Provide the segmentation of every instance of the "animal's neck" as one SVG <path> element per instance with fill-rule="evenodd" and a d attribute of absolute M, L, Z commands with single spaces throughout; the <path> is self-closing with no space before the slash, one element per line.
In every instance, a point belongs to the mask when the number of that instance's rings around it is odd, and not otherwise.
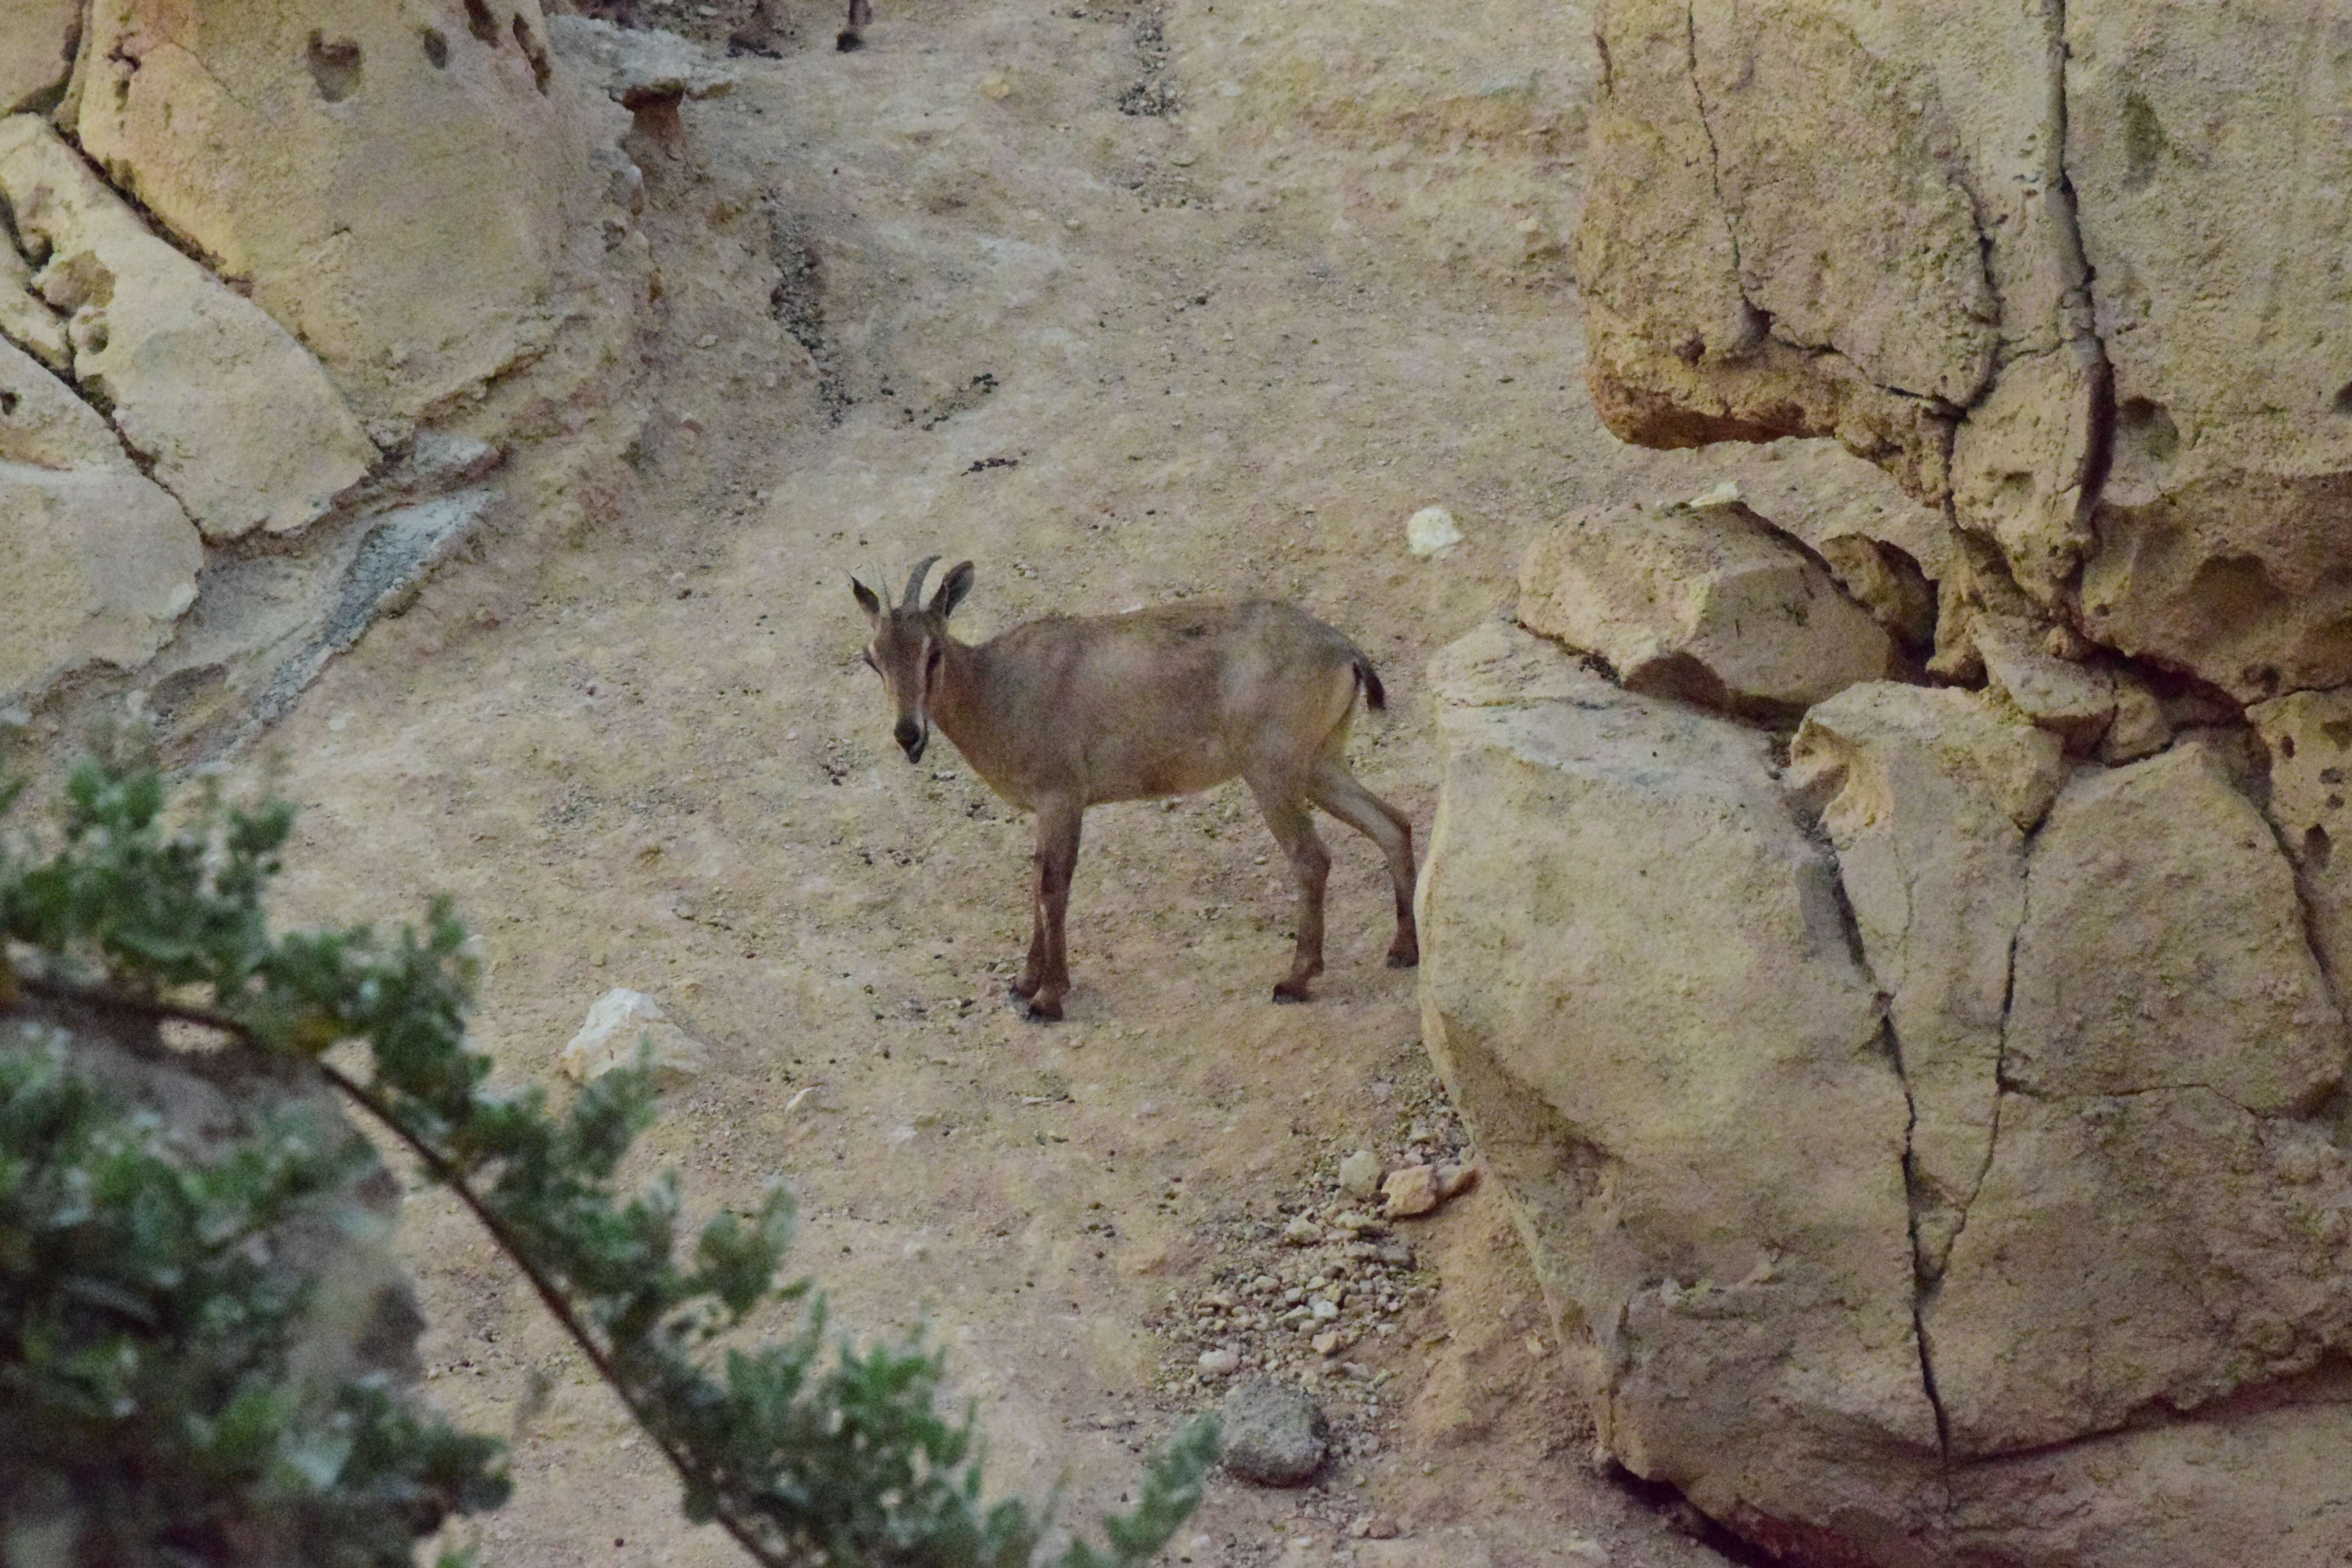
<path fill-rule="evenodd" d="M 989 662 L 985 648 L 960 643 L 952 637 L 942 636 L 943 657 L 939 674 L 929 693 L 929 710 L 932 721 L 972 765 L 985 775 L 990 770 L 990 760 L 982 755 L 990 731 L 985 720 L 988 691 Z"/>

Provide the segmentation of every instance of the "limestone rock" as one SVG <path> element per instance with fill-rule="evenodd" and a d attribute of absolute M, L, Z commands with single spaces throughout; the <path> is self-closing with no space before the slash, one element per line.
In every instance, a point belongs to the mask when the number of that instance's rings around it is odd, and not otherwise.
<path fill-rule="evenodd" d="M 1884 1050 L 1877 986 L 1853 956 L 1828 858 L 1790 815 L 1764 734 L 1701 712 L 1626 693 L 1517 628 L 1489 624 L 1438 655 L 1430 671 L 1449 760 L 1419 897 L 1424 1036 L 1493 1174 L 1517 1205 L 1548 1300 L 1600 1417 L 1601 1446 L 1640 1475 L 1673 1481 L 1717 1517 L 1863 1521 L 1889 1495 L 1887 1467 L 1929 1480 L 1937 1469 L 1936 1420 L 1920 1379 L 1903 1163 L 1909 1113 L 1901 1079 Z"/>
<path fill-rule="evenodd" d="M 1797 349 L 1835 351 L 1875 386 L 1957 407 L 1971 404 L 1990 377 L 1999 320 L 1970 196 L 1948 162 L 1949 127 L 1934 80 L 1898 54 L 1873 53 L 1831 6 L 1737 0 L 1700 0 L 1687 8 L 1696 90 L 1713 145 L 1716 194 L 1735 246 L 1741 296 L 1769 320 L 1772 337 Z"/>
<path fill-rule="evenodd" d="M 545 21 L 558 59 L 585 80 L 632 110 L 655 102 L 722 96 L 739 83 L 738 74 L 717 64 L 687 38 L 661 29 L 625 29 L 602 20 L 579 16 L 553 16 Z"/>
<path fill-rule="evenodd" d="M 2054 801 L 2066 774 L 2056 740 L 1968 691 L 1876 683 L 1854 687 L 1809 712 L 1791 749 L 1796 770 L 1815 793 L 1835 789 L 1823 812 L 1868 966 L 1888 995 L 1888 1016 L 1916 1116 L 1910 1144 L 1920 1268 L 1929 1279 L 1939 1272 L 1991 1155 L 2013 941 L 2026 911 L 2025 841 Z"/>
<path fill-rule="evenodd" d="M 2081 593 L 2088 630 L 2126 652 L 2153 654 L 2249 700 L 2352 680 L 2352 644 L 2341 630 L 2352 609 L 2352 422 L 2341 343 L 2352 335 L 2352 301 L 2331 258 L 2352 233 L 2352 141 L 2315 130 L 2346 112 L 2341 12 L 2319 0 L 2271 0 L 2227 13 L 2147 0 L 2092 0 L 2066 6 L 2066 167 L 2079 203 L 2082 248 L 2096 274 L 2097 326 L 2114 376 L 2115 455 L 2094 522 L 2100 544 L 2086 563 Z"/>
<path fill-rule="evenodd" d="M 1254 1377 L 1236 1385 L 1227 1394 L 1220 1408 L 1223 1467 L 1235 1477 L 1262 1486 L 1288 1487 L 1304 1485 L 1320 1470 L 1329 1450 L 1327 1419 L 1313 1399 L 1299 1389 L 1263 1377 Z"/>
<path fill-rule="evenodd" d="M 2334 859 L 2335 843 L 2352 843 L 2352 812 L 2347 805 L 2352 774 L 2352 691 L 2301 692 L 2255 705 L 2247 710 L 2268 752 L 2270 789 L 2266 813 L 2297 868 L 2315 947 L 2336 984 L 2339 1006 L 2344 1001 L 2343 984 L 2352 978 L 2352 852 L 2342 864 Z"/>
<path fill-rule="evenodd" d="M 1430 506 L 1419 510 L 1408 519 L 1406 530 L 1409 552 L 1417 558 L 1427 559 L 1439 556 L 1461 542 L 1464 537 L 1451 512 L 1443 507 Z"/>
<path fill-rule="evenodd" d="M 589 162 L 602 122 L 621 111 L 577 94 L 548 47 L 548 21 L 538 0 L 386 5 L 372 0 L 257 0 L 233 5 L 185 5 L 174 0 L 109 0 L 94 5 L 72 111 L 77 140 L 114 182 L 316 353 L 362 420 L 399 431 L 545 353 L 570 311 L 573 247 L 602 253 L 594 226 L 604 181 Z"/>
<path fill-rule="evenodd" d="M 60 674 L 96 660 L 128 668 L 142 662 L 169 638 L 174 623 L 194 600 L 203 552 L 199 536 L 176 502 L 133 467 L 104 419 L 15 346 L 0 342 L 0 561 L 7 562 L 6 614 L 0 616 L 0 704 L 37 692 Z"/>
<path fill-rule="evenodd" d="M 581 1029 L 562 1049 L 558 1065 L 577 1082 L 587 1083 L 617 1068 L 635 1065 L 641 1045 L 650 1042 L 657 1083 L 671 1088 L 699 1074 L 708 1063 L 705 1048 L 667 1018 L 658 1003 L 648 994 L 624 988 L 614 988 L 593 1005 Z"/>
<path fill-rule="evenodd" d="M 1675 697 L 1748 712 L 1780 713 L 1803 709 L 1854 683 L 1888 676 L 1896 655 L 1886 631 L 1839 590 L 1821 563 L 1742 506 L 1615 508 L 1574 516 L 1538 536 L 1521 573 L 1520 618 L 1524 626 L 1608 660 L 1628 689 Z"/>
<path fill-rule="evenodd" d="M 2105 669 L 2056 658 L 2047 651 L 2043 626 L 2007 616 L 1987 615 L 1979 616 L 1972 632 L 1991 694 L 2032 722 L 2059 737 L 2070 752 L 2084 754 L 2095 747 L 2113 720 L 2116 702 L 2114 680 Z"/>
<path fill-rule="evenodd" d="M 2079 341 L 2059 351 L 2019 355 L 2004 367 L 1995 386 L 1957 427 L 1953 455 L 1953 506 L 1961 524 L 1996 541 L 2015 579 L 2044 608 L 2065 604 L 2072 575 L 2093 542 L 2090 519 L 2101 380 L 2094 346 Z"/>
<path fill-rule="evenodd" d="M 2310 1106 L 2341 1080 L 2347 1065 L 2345 1024 L 2307 944 L 2293 873 L 2261 813 L 2235 789 L 2205 745 L 2189 741 L 2138 763 L 2080 773 L 2060 796 L 2038 837 L 2028 870 L 2029 917 L 2019 931 L 2003 1070 L 2006 1082 L 2042 1097 L 2123 1096 L 2201 1087 L 2257 1115 Z"/>
<path fill-rule="evenodd" d="M 2112 647 L 2191 672 L 2246 700 L 2352 680 L 2352 395 L 2336 344 L 2352 333 L 2352 300 L 2309 237 L 2352 230 L 2352 144 L 2312 127 L 2333 123 L 2345 103 L 2328 9 L 2306 0 L 2275 0 L 2220 15 L 2151 0 L 2021 7 L 1989 0 L 1935 5 L 1873 0 L 1609 0 L 1597 20 L 1609 67 L 1590 135 L 1590 197 L 1577 243 L 1596 405 L 1621 436 L 1656 446 L 1833 433 L 1998 547 L 2024 592 Z"/>
<path fill-rule="evenodd" d="M 1776 336 L 1754 300 L 1732 216 L 1717 188 L 1721 169 L 1709 101 L 1692 68 L 1696 45 L 1693 7 L 1663 0 L 1611 0 L 1596 16 L 1596 32 L 1609 68 L 1588 128 L 1587 201 L 1573 247 L 1591 348 L 1588 378 L 1600 415 L 1620 437 L 1651 446 L 1683 447 L 1726 439 L 1767 440 L 1792 435 L 1834 435 L 1857 453 L 1885 463 L 1917 497 L 1939 503 L 1948 495 L 1951 415 L 1935 403 L 1883 388 L 1839 346 L 1793 343 Z M 1845 279 L 1794 288 L 1797 297 L 1869 285 L 1860 267 Z M 1759 213 L 1769 228 L 1786 209 Z M 1817 83 L 1802 93 L 1809 104 L 1822 97 Z"/>
<path fill-rule="evenodd" d="M 373 466 L 376 451 L 317 363 L 283 328 L 152 232 L 42 120 L 21 115 L 0 122 L 0 185 L 19 235 L 47 254 L 36 283 L 50 305 L 69 313 L 75 379 L 86 392 L 103 398 L 124 441 L 211 540 L 233 539 L 257 528 L 286 533 L 307 525 Z"/>
<path fill-rule="evenodd" d="M 1340 1186 L 1352 1196 L 1361 1199 L 1369 1199 L 1380 1192 L 1382 1174 L 1381 1163 L 1374 1151 L 1360 1148 L 1344 1158 L 1339 1163 L 1338 1177 Z"/>
<path fill-rule="evenodd" d="M 79 31 L 84 0 L 12 0 L 0 10 L 0 114 L 13 114 L 27 109 L 64 86 L 73 63 L 69 44 Z"/>

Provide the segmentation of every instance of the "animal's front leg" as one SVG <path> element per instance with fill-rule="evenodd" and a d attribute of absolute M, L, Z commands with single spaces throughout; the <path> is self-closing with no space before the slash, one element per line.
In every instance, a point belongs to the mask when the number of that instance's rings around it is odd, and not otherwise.
<path fill-rule="evenodd" d="M 1044 858 L 1042 847 L 1033 853 L 1033 871 L 1031 880 L 1031 903 L 1033 918 L 1033 934 L 1023 970 L 1011 988 L 1012 994 L 1025 1001 L 1034 996 L 1044 977 L 1046 948 L 1046 918 L 1045 914 Z"/>
<path fill-rule="evenodd" d="M 1032 1017 L 1058 1020 L 1063 1015 L 1062 1001 L 1069 988 L 1066 933 L 1067 903 L 1080 842 L 1084 806 L 1073 804 L 1052 805 L 1039 810 L 1037 837 L 1037 889 L 1044 952 L 1037 986 L 1029 1000 Z"/>

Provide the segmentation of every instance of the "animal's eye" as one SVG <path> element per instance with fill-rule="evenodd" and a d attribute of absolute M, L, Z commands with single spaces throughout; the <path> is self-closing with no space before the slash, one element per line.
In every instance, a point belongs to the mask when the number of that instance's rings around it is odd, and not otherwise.
<path fill-rule="evenodd" d="M 928 668 L 936 669 L 943 660 L 943 650 L 936 646 L 929 650 L 928 664 Z"/>

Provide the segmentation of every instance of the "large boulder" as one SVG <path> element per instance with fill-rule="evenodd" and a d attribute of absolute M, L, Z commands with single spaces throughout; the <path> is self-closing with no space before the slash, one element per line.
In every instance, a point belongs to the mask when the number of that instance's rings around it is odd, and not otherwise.
<path fill-rule="evenodd" d="M 264 0 L 233 5 L 192 5 L 171 0 L 95 0 L 71 107 L 78 141 L 114 182 L 317 353 L 345 395 L 380 435 L 389 435 L 543 353 L 568 313 L 569 247 L 603 248 L 593 220 L 602 196 L 585 111 L 549 50 L 547 21 L 537 0 Z"/>
<path fill-rule="evenodd" d="M 1834 866 L 1784 804 L 1768 735 L 1685 706 L 1624 692 L 1553 646 L 1510 626 L 1491 624 L 1441 654 L 1431 673 L 1448 752 L 1443 795 L 1419 891 L 1424 1037 L 1487 1159 L 1517 1204 L 1546 1295 L 1589 1380 L 1604 1446 L 1638 1473 L 1675 1482 L 1709 1512 L 1800 1529 L 1905 1498 L 1879 1487 L 1885 1468 L 1933 1474 L 1937 1417 L 1921 1378 L 1903 1158 L 1910 1111 L 1872 978 L 1857 960 L 1839 907 Z"/>
<path fill-rule="evenodd" d="M 255 530 L 290 532 L 315 520 L 372 468 L 378 455 L 357 420 L 310 354 L 276 321 L 157 235 L 41 119 L 20 115 L 0 121 L 0 191 L 18 237 L 45 258 L 35 284 L 49 305 L 68 314 L 75 382 L 108 407 L 123 441 L 211 540 L 234 539 Z"/>
<path fill-rule="evenodd" d="M 0 614 L 0 708 L 37 692 L 60 675 L 96 660 L 130 668 L 154 653 L 194 599 L 203 548 L 197 531 L 172 498 L 137 470 L 105 420 L 30 357 L 0 341 L 0 561 L 7 562 L 5 614 Z"/>
<path fill-rule="evenodd" d="M 1425 1040 L 1520 1218 L 1564 1343 L 1597 1408 L 1601 1447 L 1639 1474 L 1673 1482 L 1732 1529 L 1793 1560 L 1889 1568 L 2155 1568 L 2234 1562 L 2318 1568 L 2340 1559 L 2352 1483 L 2339 1458 L 2352 1415 L 2352 1163 L 2340 1144 L 2347 1027 L 2306 935 L 2296 870 L 2244 788 L 2243 746 L 2199 731 L 2127 766 L 2068 762 L 2056 736 L 1992 695 L 1884 683 L 1854 685 L 1806 715 L 1783 775 L 1768 734 L 1622 690 L 1549 644 L 1494 625 L 1447 648 L 1431 669 L 1448 761 L 1420 897 Z M 2282 774 L 2272 805 L 2307 879 L 2325 871 L 2352 712 L 2313 701 L 2263 716 Z"/>
<path fill-rule="evenodd" d="M 1896 661 L 1894 641 L 1872 615 L 1843 592 L 1823 562 L 1740 504 L 1626 506 L 1574 515 L 1538 534 L 1521 572 L 1518 616 L 1527 627 L 1604 658 L 1629 689 L 1768 715 L 1797 712 L 1855 683 L 1885 678 Z"/>
<path fill-rule="evenodd" d="M 1596 26 L 1609 68 L 1591 126 L 1591 182 L 1577 247 L 1597 405 L 1619 435 L 1652 445 L 1834 434 L 1998 550 L 2006 574 L 2043 611 L 2126 654 L 2152 656 L 2246 699 L 2352 680 L 2352 416 L 2340 342 L 2352 334 L 2352 299 L 2330 259 L 2352 237 L 2352 145 L 2335 130 L 2352 105 L 2340 15 L 2320 0 L 2264 0 L 2222 12 L 2180 0 L 2080 0 L 2065 6 L 1870 0 L 1606 0 Z"/>

